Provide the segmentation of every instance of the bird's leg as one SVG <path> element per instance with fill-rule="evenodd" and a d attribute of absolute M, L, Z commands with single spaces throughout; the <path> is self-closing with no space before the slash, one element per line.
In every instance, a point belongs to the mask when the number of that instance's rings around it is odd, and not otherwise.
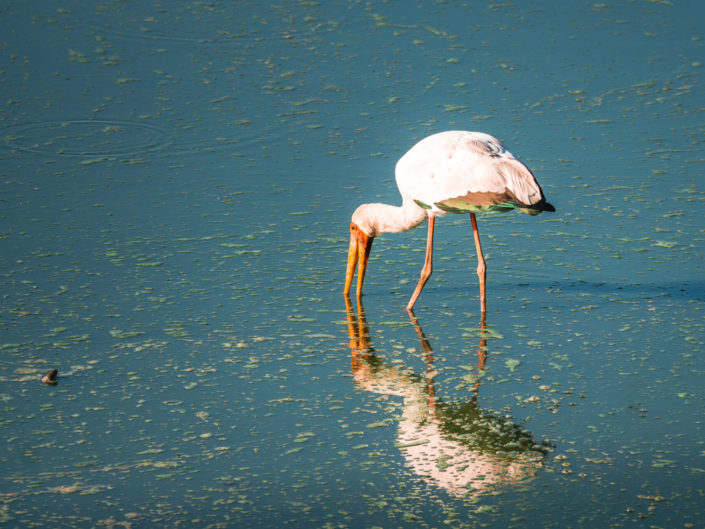
<path fill-rule="evenodd" d="M 473 233 L 477 254 L 478 262 L 477 273 L 479 278 L 480 288 L 481 314 L 484 316 L 486 312 L 486 288 L 485 284 L 486 274 L 486 266 L 481 246 L 480 239 L 476 218 L 474 213 L 470 213 L 470 216 L 473 229 Z"/>
<path fill-rule="evenodd" d="M 421 272 L 419 282 L 406 308 L 409 312 L 413 307 L 422 289 L 432 273 L 433 235 L 434 233 L 435 215 L 429 215 L 426 253 L 424 266 Z"/>

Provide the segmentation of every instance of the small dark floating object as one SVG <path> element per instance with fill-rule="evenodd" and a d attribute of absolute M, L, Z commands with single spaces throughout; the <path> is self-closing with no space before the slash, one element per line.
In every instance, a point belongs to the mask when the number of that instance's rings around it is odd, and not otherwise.
<path fill-rule="evenodd" d="M 49 385 L 55 385 L 58 383 L 57 380 L 58 371 L 55 369 L 53 369 L 42 378 L 42 382 Z"/>

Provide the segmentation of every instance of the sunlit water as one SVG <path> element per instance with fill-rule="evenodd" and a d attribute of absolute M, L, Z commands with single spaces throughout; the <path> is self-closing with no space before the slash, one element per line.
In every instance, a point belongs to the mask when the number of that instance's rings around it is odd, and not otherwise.
<path fill-rule="evenodd" d="M 703 44 L 703 3 L 661 0 L 620 3 L 559 2 L 520 3 L 284 2 L 280 3 L 6 2 L 0 9 L 0 284 L 0 433 L 0 524 L 4 527 L 701 527 L 705 509 L 704 355 L 705 351 Z M 434 274 L 416 306 L 416 321 L 403 310 L 422 265 L 426 229 L 379 237 L 373 248 L 362 310 L 346 306 L 342 291 L 350 213 L 363 201 L 398 203 L 393 164 L 416 140 L 434 132 L 454 128 L 492 132 L 534 170 L 556 212 L 532 218 L 518 213 L 479 217 L 488 268 L 488 326 L 481 326 L 470 220 L 453 214 L 438 221 Z M 60 372 L 57 386 L 43 385 L 40 378 L 54 367 Z"/>

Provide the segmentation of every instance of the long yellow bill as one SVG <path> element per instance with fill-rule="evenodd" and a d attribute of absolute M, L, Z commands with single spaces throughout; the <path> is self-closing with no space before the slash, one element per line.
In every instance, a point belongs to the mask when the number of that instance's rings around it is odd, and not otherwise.
<path fill-rule="evenodd" d="M 351 232 L 345 283 L 344 294 L 348 295 L 351 287 L 356 267 L 358 268 L 357 273 L 357 287 L 356 294 L 359 299 L 361 295 L 363 283 L 373 239 L 372 237 L 368 237 L 356 224 L 351 223 L 350 230 Z"/>

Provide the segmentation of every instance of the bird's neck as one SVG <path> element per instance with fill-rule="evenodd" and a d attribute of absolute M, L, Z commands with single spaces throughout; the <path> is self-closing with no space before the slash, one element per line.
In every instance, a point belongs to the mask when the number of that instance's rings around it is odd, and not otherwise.
<path fill-rule="evenodd" d="M 378 203 L 367 204 L 360 206 L 353 217 L 353 221 L 366 233 L 370 236 L 374 237 L 382 233 L 393 233 L 406 231 L 415 227 L 426 219 L 428 215 L 426 210 L 423 209 L 410 199 L 405 199 L 401 207 Z"/>

